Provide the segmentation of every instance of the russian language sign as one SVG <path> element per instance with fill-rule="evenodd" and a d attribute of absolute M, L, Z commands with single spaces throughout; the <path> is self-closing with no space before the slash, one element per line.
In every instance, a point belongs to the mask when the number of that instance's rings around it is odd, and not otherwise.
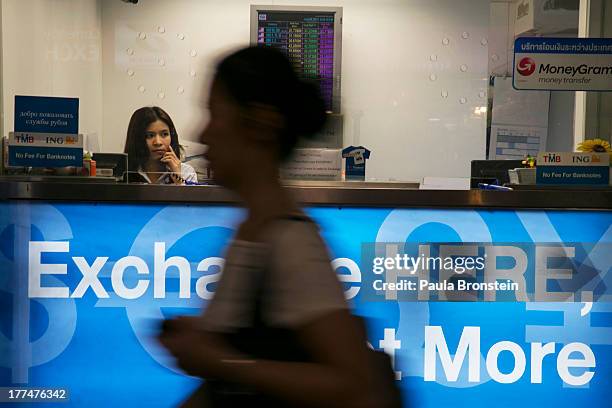
<path fill-rule="evenodd" d="M 24 96 L 16 95 L 15 100 L 15 111 L 14 122 L 15 132 L 9 135 L 9 166 L 48 167 L 82 166 L 83 154 L 83 145 L 82 136 L 78 134 L 78 121 L 79 99 L 73 98 L 30 96 Z"/>
<path fill-rule="evenodd" d="M 608 185 L 610 173 L 609 162 L 610 159 L 608 153 L 582 153 L 560 152 L 545 152 L 538 155 L 536 170 L 536 184 L 561 185 L 569 184 L 574 185 L 582 184 L 587 185 Z"/>
<path fill-rule="evenodd" d="M 596 91 L 612 91 L 612 38 L 562 38 L 520 37 L 515 40 L 514 55 L 513 86 L 518 90 L 573 90 Z"/>
<path fill-rule="evenodd" d="M 397 381 L 406 398 L 406 407 L 602 407 L 609 403 L 612 371 L 612 332 L 611 273 L 612 211 L 565 211 L 440 209 L 344 208 L 308 208 L 308 214 L 318 223 L 352 311 L 368 319 L 370 345 L 391 355 Z M 224 249 L 245 213 L 232 207 L 185 205 L 130 205 L 87 203 L 0 202 L 0 388 L 62 390 L 69 398 L 62 407 L 146 406 L 151 407 L 177 407 L 201 382 L 183 374 L 156 339 L 161 319 L 180 314 L 198 315 L 213 297 L 224 263 Z M 388 285 L 393 281 L 410 280 L 416 276 L 416 292 Z M 371 260 L 361 257 L 366 244 L 377 250 Z M 383 300 L 370 298 L 382 283 Z M 500 288 L 474 288 L 475 284 L 496 285 Z M 484 301 L 460 301 L 482 295 Z"/>
<path fill-rule="evenodd" d="M 14 128 L 15 132 L 25 132 L 61 134 L 78 134 L 78 121 L 79 99 L 75 98 L 32 96 L 27 96 L 15 95 L 15 109 Z"/>

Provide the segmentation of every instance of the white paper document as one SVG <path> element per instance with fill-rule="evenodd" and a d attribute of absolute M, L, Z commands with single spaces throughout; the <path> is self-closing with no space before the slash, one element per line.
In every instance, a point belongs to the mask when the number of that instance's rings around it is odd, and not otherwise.
<path fill-rule="evenodd" d="M 540 151 L 544 151 L 546 147 L 546 138 L 547 128 L 524 126 L 516 126 L 508 125 L 504 126 L 498 125 L 491 125 L 491 140 L 489 154 L 489 158 L 501 160 L 505 159 L 518 160 L 524 158 L 527 154 L 535 157 Z"/>
<path fill-rule="evenodd" d="M 512 78 L 496 77 L 494 83 L 494 92 L 491 129 L 488 159 L 521 159 L 527 155 L 537 156 L 538 152 L 545 151 L 547 138 L 550 91 L 518 91 L 512 88 Z"/>

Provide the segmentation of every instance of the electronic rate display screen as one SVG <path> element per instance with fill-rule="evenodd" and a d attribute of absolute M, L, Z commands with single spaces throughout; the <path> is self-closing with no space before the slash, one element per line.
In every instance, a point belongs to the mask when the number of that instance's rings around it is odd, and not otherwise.
<path fill-rule="evenodd" d="M 328 111 L 334 111 L 334 36 L 335 12 L 260 11 L 257 15 L 257 44 L 278 48 L 290 58 L 299 76 L 304 79 L 314 80 L 318 83 Z"/>

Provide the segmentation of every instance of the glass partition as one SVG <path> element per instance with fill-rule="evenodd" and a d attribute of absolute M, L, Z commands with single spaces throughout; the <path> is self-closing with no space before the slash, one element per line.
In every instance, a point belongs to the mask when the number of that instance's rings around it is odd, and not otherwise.
<path fill-rule="evenodd" d="M 247 1 L 105 1 L 97 0 L 2 1 L 2 95 L 3 175 L 22 175 L 88 177 L 89 173 L 77 165 L 56 167 L 10 166 L 7 159 L 9 135 L 20 132 L 15 123 L 15 96 L 78 97 L 78 134 L 82 135 L 82 151 L 98 154 L 96 177 L 110 181 L 127 179 L 116 164 L 126 158 L 108 155 L 128 153 L 128 127 L 133 114 L 142 107 L 160 107 L 171 118 L 176 135 L 173 152 L 180 161 L 193 169 L 199 183 L 213 183 L 204 155 L 207 147 L 200 142 L 201 132 L 208 122 L 207 98 L 215 62 L 227 51 L 255 43 L 282 47 L 302 71 L 319 79 L 329 112 L 328 121 L 317 140 L 301 145 L 297 163 L 325 162 L 326 170 L 288 163 L 285 178 L 347 180 L 346 162 L 367 153 L 365 181 L 421 182 L 424 178 L 470 178 L 472 161 L 491 159 L 520 159 L 541 151 L 574 151 L 582 138 L 610 140 L 611 111 L 608 93 L 591 92 L 582 98 L 573 91 L 515 91 L 512 86 L 515 38 L 527 36 L 574 38 L 579 35 L 579 1 L 500 1 L 478 0 L 332 1 L 307 3 L 288 0 L 282 4 L 253 6 Z M 132 151 L 125 167 L 132 181 L 155 182 L 169 172 L 185 178 L 184 169 L 168 167 L 150 170 L 150 178 L 142 167 L 143 156 Z M 588 13 L 592 38 L 609 36 L 610 6 L 603 2 L 592 2 Z M 365 149 L 356 153 L 350 146 Z"/>

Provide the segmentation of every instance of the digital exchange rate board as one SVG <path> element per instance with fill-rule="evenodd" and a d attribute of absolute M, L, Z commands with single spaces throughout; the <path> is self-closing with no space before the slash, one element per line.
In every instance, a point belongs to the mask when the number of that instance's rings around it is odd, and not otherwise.
<path fill-rule="evenodd" d="M 292 62 L 299 76 L 306 79 L 315 80 L 319 85 L 321 94 L 324 100 L 328 111 L 336 110 L 333 103 L 334 97 L 334 34 L 335 12 L 315 12 L 259 11 L 257 18 L 258 22 L 257 33 L 257 44 L 276 47 L 286 54 Z"/>

